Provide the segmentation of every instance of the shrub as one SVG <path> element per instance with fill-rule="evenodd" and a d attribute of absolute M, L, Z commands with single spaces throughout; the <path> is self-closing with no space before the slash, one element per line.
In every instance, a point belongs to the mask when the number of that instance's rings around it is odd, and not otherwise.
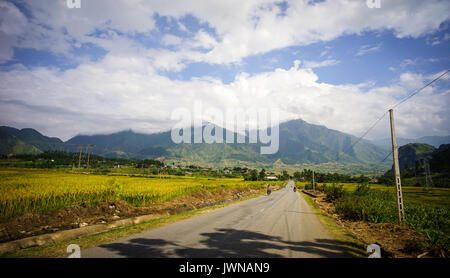
<path fill-rule="evenodd" d="M 318 186 L 318 190 L 322 192 L 326 192 L 325 191 L 327 187 L 326 184 L 322 184 L 319 188 Z"/>
<path fill-rule="evenodd" d="M 355 192 L 354 190 L 354 195 L 360 196 L 367 195 L 370 191 L 370 186 L 367 184 L 361 184 L 357 185 Z"/>
<path fill-rule="evenodd" d="M 327 189 L 327 197 L 333 198 L 337 213 L 343 217 L 351 220 L 372 222 L 373 223 L 398 223 L 397 201 L 395 195 L 387 191 L 373 190 L 367 185 L 361 184 L 352 194 L 344 194 L 336 199 L 338 188 L 333 186 Z M 405 215 L 406 225 L 414 230 L 423 234 L 434 245 L 445 250 L 449 250 L 450 246 L 450 209 L 447 207 L 439 207 L 415 203 L 405 203 Z"/>
<path fill-rule="evenodd" d="M 305 184 L 304 189 L 307 190 L 312 190 L 313 188 L 312 184 L 307 184 L 309 183 Z"/>
<path fill-rule="evenodd" d="M 406 224 L 413 229 L 424 234 L 430 242 L 435 245 L 449 249 L 450 247 L 450 209 L 442 207 L 436 207 L 428 205 L 409 203 L 405 203 L 405 212 Z"/>
<path fill-rule="evenodd" d="M 343 185 L 338 185 L 337 187 L 334 183 L 333 185 L 325 188 L 326 200 L 329 202 L 339 199 L 343 197 L 345 192 L 343 188 Z"/>
<path fill-rule="evenodd" d="M 393 195 L 387 191 L 369 190 L 362 186 L 360 191 L 345 195 L 342 198 L 335 201 L 336 211 L 344 217 L 353 220 L 357 220 L 377 223 L 388 222 L 393 222 L 397 220 L 396 205 L 396 201 Z"/>

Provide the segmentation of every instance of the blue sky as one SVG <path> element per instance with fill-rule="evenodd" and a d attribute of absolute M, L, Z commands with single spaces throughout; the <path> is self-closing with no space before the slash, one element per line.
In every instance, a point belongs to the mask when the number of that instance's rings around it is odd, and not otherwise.
<path fill-rule="evenodd" d="M 18 1 L 0 1 L 0 71 L 2 124 L 20 127 L 34 127 L 45 133 L 67 139 L 79 133 L 100 133 L 132 128 L 144 132 L 167 130 L 173 122 L 170 118 L 171 107 L 190 107 L 194 98 L 221 109 L 232 107 L 274 107 L 280 110 L 282 120 L 300 118 L 359 136 L 389 105 L 402 98 L 450 67 L 450 3 L 446 1 L 381 1 L 381 9 L 371 9 L 362 1 L 256 1 L 211 1 L 205 2 L 175 1 L 169 4 L 164 1 L 118 1 L 113 4 L 103 0 L 81 1 L 81 9 L 69 9 L 64 1 L 43 0 L 28 2 Z M 449 91 L 449 80 L 446 76 L 398 112 L 405 120 L 399 120 L 399 133 L 405 137 L 450 134 Z M 368 136 L 375 139 L 387 137 L 384 124 Z M 350 105 L 355 116 L 346 115 Z"/>
<path fill-rule="evenodd" d="M 210 76 L 221 79 L 225 83 L 231 83 L 237 74 L 244 72 L 252 74 L 274 70 L 278 68 L 289 69 L 295 60 L 308 61 L 318 61 L 335 60 L 336 64 L 320 67 L 315 70 L 319 77 L 319 81 L 334 84 L 356 84 L 370 81 L 380 85 L 388 85 L 395 81 L 401 71 L 410 70 L 423 74 L 432 74 L 444 69 L 448 69 L 450 65 L 450 22 L 446 21 L 440 24 L 439 29 L 431 34 L 418 38 L 398 38 L 390 31 L 371 31 L 356 35 L 344 35 L 334 40 L 327 42 L 319 42 L 304 46 L 291 46 L 270 51 L 266 53 L 244 57 L 240 63 L 224 65 L 201 62 L 188 63 L 182 71 L 160 71 L 161 74 L 176 80 L 188 80 L 198 77 Z M 168 34 L 182 38 L 189 38 L 199 30 L 203 30 L 212 36 L 217 38 L 214 29 L 191 15 L 187 15 L 176 21 L 167 17 L 156 14 L 152 16 L 156 23 L 157 29 L 147 34 L 134 34 L 129 37 L 149 48 L 161 48 L 175 51 L 176 47 L 164 45 L 161 41 L 163 37 Z M 56 67 L 62 70 L 75 68 L 81 64 L 72 58 L 64 55 L 58 55 L 48 50 L 14 47 L 14 55 L 11 60 L 1 65 L 3 70 L 7 70 L 8 66 L 20 64 L 30 68 L 37 67 Z M 103 58 L 108 51 L 91 43 L 86 43 L 69 52 L 77 57 L 85 57 L 92 61 L 97 61 Z M 104 33 L 100 29 L 88 35 L 96 37 Z M 179 22 L 183 24 L 189 31 L 180 30 Z"/>

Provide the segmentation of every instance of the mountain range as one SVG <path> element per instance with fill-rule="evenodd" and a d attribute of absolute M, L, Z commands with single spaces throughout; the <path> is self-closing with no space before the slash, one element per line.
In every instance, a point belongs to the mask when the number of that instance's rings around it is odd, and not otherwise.
<path fill-rule="evenodd" d="M 426 144 L 436 147 L 434 148 L 439 148 L 440 145 L 446 144 L 450 143 L 450 135 L 448 136 L 426 136 L 414 139 L 409 139 L 405 138 L 397 137 L 397 144 L 399 147 L 402 146 L 412 143 L 419 143 Z M 391 138 L 386 138 L 384 139 L 374 140 L 373 143 L 381 147 L 386 148 L 391 148 Z"/>
<path fill-rule="evenodd" d="M 106 157 L 138 158 L 142 159 L 147 158 L 201 165 L 227 166 L 238 165 L 268 165 L 279 162 L 289 165 L 327 163 L 327 162 L 372 164 L 379 163 L 390 151 L 367 140 L 362 140 L 353 146 L 358 138 L 354 136 L 335 130 L 329 129 L 324 126 L 314 125 L 299 119 L 286 122 L 279 124 L 279 150 L 276 154 L 266 155 L 260 154 L 261 143 L 251 144 L 246 136 L 246 143 L 176 144 L 172 141 L 170 131 L 150 134 L 137 133 L 130 130 L 110 134 L 94 135 L 78 135 L 65 142 L 57 138 L 48 137 L 33 129 L 17 129 L 10 127 L 0 127 L 0 154 L 7 154 L 38 153 L 44 151 L 56 151 L 79 152 L 79 144 L 93 144 L 92 153 Z M 196 128 L 204 130 L 205 126 Z M 232 133 L 235 139 L 236 133 Z"/>

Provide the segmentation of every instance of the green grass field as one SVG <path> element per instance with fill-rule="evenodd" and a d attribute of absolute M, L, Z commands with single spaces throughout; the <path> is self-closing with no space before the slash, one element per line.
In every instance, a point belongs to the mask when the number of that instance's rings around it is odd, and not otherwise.
<path fill-rule="evenodd" d="M 153 203 L 168 201 L 178 196 L 184 195 L 201 190 L 207 190 L 212 191 L 220 189 L 247 188 L 245 187 L 264 188 L 266 183 L 279 184 L 283 182 L 248 181 L 238 178 L 185 177 L 175 176 L 143 175 L 89 175 L 78 173 L 72 173 L 68 171 L 27 169 L 9 168 L 11 169 L 0 169 L 0 219 L 7 219 L 29 213 L 41 213 L 66 207 L 84 202 L 93 205 L 101 201 L 119 198 L 136 207 L 147 206 Z"/>

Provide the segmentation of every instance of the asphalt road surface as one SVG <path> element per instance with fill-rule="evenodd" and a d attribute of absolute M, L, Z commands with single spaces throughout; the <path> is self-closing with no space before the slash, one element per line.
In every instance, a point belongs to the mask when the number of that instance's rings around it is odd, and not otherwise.
<path fill-rule="evenodd" d="M 135 258 L 139 257 L 156 258 L 172 257 L 193 258 L 287 258 L 350 257 L 343 247 L 331 237 L 312 210 L 299 193 L 293 191 L 292 181 L 283 189 L 273 193 L 268 196 L 263 196 L 234 204 L 183 220 L 137 234 L 89 249 L 82 250 L 81 254 L 82 258 L 95 257 L 107 258 L 128 257 Z"/>

